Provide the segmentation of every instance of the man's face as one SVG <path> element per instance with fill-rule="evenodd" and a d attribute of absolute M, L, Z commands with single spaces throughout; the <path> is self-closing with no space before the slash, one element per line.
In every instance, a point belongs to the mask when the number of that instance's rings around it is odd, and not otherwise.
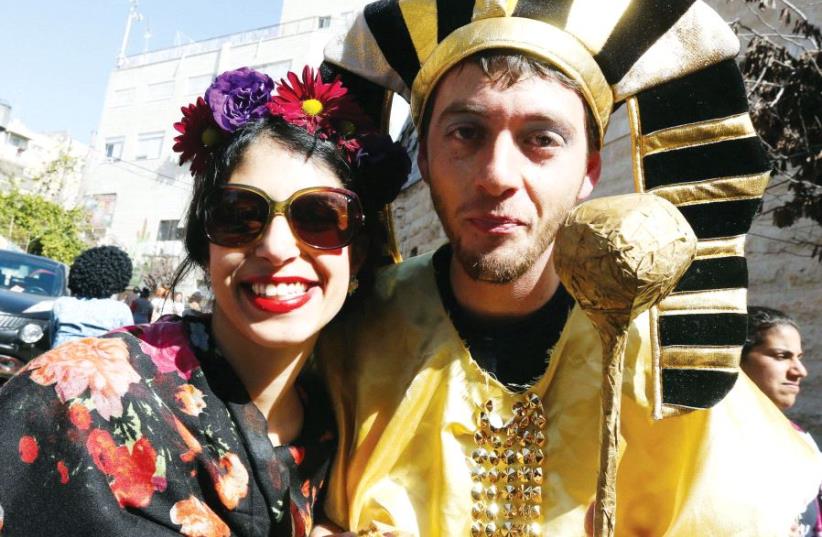
<path fill-rule="evenodd" d="M 800 381 L 807 376 L 807 371 L 802 362 L 803 353 L 800 334 L 795 328 L 789 325 L 776 325 L 766 331 L 763 335 L 761 343 L 750 350 L 743 360 L 741 365 L 743 370 L 757 385 L 780 409 L 785 410 L 793 406 L 800 389 Z"/>
<path fill-rule="evenodd" d="M 492 82 L 478 66 L 469 63 L 453 69 L 441 80 L 434 99 L 429 126 L 419 156 L 420 171 L 430 187 L 434 204 L 457 259 L 471 278 L 496 283 L 506 283 L 518 279 L 539 260 L 548 257 L 558 227 L 572 206 L 589 195 L 599 176 L 599 153 L 588 154 L 583 101 L 575 92 L 555 81 L 535 76 L 525 78 L 508 87 Z"/>

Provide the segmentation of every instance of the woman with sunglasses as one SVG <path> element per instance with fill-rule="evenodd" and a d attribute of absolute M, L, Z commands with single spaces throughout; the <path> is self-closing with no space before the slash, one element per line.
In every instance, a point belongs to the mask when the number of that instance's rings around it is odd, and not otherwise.
<path fill-rule="evenodd" d="M 360 240 L 369 213 L 397 192 L 410 166 L 400 147 L 370 133 L 369 123 L 338 81 L 326 83 L 309 68 L 276 86 L 267 75 L 244 68 L 221 75 L 197 103 L 184 108 L 174 149 L 181 152 L 181 163 L 190 161 L 195 183 L 184 236 L 188 257 L 178 273 L 178 281 L 192 267 L 201 267 L 211 280 L 214 297 L 213 315 L 169 319 L 67 344 L 30 362 L 0 393 L 0 531 L 4 536 L 179 535 L 202 537 L 308 535 L 313 525 L 314 512 L 336 443 L 333 418 L 321 386 L 314 380 L 309 363 L 318 333 L 342 308 L 357 266 L 369 249 Z M 382 188 L 364 188 L 379 161 Z M 360 198 L 354 190 L 382 191 L 382 198 Z M 386 173 L 385 153 L 391 153 L 395 173 Z"/>

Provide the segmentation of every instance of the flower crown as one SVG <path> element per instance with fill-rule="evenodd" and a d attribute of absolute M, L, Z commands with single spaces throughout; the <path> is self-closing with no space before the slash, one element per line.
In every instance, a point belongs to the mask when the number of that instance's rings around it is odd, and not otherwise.
<path fill-rule="evenodd" d="M 226 136 L 251 121 L 268 116 L 280 117 L 286 122 L 303 128 L 311 134 L 335 144 L 350 164 L 361 166 L 363 158 L 374 158 L 374 148 L 385 148 L 386 144 L 364 112 L 351 96 L 338 78 L 329 83 L 323 82 L 319 72 L 306 65 L 300 78 L 293 72 L 288 72 L 285 78 L 276 83 L 267 75 L 247 67 L 225 72 L 217 77 L 205 94 L 205 98 L 199 97 L 195 103 L 182 107 L 183 118 L 173 126 L 180 134 L 175 139 L 174 151 L 181 153 L 179 161 L 180 165 L 190 161 L 190 170 L 193 176 L 204 172 L 210 157 Z M 395 146 L 391 152 L 398 153 Z"/>

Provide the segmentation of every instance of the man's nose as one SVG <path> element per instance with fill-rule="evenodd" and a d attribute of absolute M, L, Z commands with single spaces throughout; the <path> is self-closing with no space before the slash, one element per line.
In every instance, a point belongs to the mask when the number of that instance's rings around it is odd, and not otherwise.
<path fill-rule="evenodd" d="M 476 181 L 477 187 L 483 190 L 488 194 L 495 197 L 501 197 L 521 187 L 521 159 L 523 155 L 509 132 L 502 132 L 490 140 L 484 149 L 487 153 L 484 160 L 484 166 Z"/>
<path fill-rule="evenodd" d="M 794 357 L 792 360 L 792 365 L 791 370 L 796 377 L 801 378 L 805 378 L 808 374 L 807 370 L 804 364 L 800 358 Z"/>
<path fill-rule="evenodd" d="M 276 215 L 272 220 L 270 224 L 256 246 L 256 255 L 263 257 L 269 260 L 276 266 L 284 264 L 289 260 L 298 257 L 300 254 L 299 242 L 292 232 L 285 217 L 281 215 Z"/>

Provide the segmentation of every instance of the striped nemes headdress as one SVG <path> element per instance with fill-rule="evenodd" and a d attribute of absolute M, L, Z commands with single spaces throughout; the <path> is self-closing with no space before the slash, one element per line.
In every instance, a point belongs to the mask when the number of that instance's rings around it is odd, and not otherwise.
<path fill-rule="evenodd" d="M 652 311 L 652 338 L 658 376 L 656 415 L 669 415 L 714 405 L 731 389 L 737 377 L 740 349 L 745 340 L 747 270 L 744 255 L 744 234 L 748 231 L 769 178 L 769 163 L 751 124 L 743 81 L 733 58 L 738 51 L 738 39 L 718 15 L 701 0 L 382 0 L 367 5 L 346 33 L 326 47 L 326 67 L 360 84 L 352 90 L 371 102 L 371 109 L 379 108 L 394 91 L 410 101 L 413 120 L 417 125 L 436 84 L 450 68 L 477 51 L 507 48 L 550 63 L 577 82 L 595 118 L 601 141 L 614 107 L 625 102 L 630 121 L 635 189 L 660 195 L 679 207 L 699 239 L 698 256 L 672 295 Z"/>

